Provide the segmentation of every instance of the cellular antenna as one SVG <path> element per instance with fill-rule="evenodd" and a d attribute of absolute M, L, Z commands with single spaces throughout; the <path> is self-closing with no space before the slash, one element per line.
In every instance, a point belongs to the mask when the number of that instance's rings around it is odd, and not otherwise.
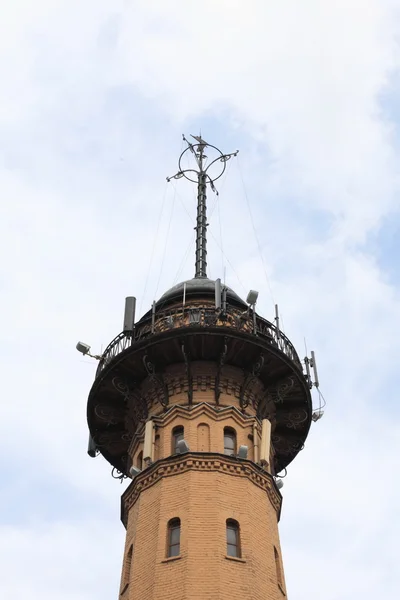
<path fill-rule="evenodd" d="M 222 300 L 221 291 L 221 280 L 219 277 L 215 282 L 215 306 L 217 310 L 221 308 L 221 298 Z"/>
<path fill-rule="evenodd" d="M 313 386 L 313 384 L 310 371 L 310 359 L 306 356 L 305 355 L 304 362 L 306 370 L 307 380 L 310 390 Z"/>
<path fill-rule="evenodd" d="M 316 364 L 315 355 L 314 351 L 311 351 L 311 355 L 310 366 L 312 367 L 314 375 L 314 385 L 317 389 L 319 386 L 319 382 L 317 368 Z"/>
<path fill-rule="evenodd" d="M 123 332 L 133 332 L 135 324 L 136 297 L 127 297 L 125 301 L 125 307 L 123 325 Z"/>
<path fill-rule="evenodd" d="M 276 329 L 276 333 L 278 342 L 279 344 L 280 338 L 280 326 L 279 313 L 278 306 L 279 305 L 275 304 L 275 317 Z"/>
<path fill-rule="evenodd" d="M 185 281 L 183 288 L 183 308 L 185 307 L 186 295 L 186 283 Z"/>
<path fill-rule="evenodd" d="M 152 312 L 151 329 L 152 333 L 154 333 L 155 324 L 156 308 L 156 301 L 153 301 L 152 308 Z"/>
<path fill-rule="evenodd" d="M 215 181 L 221 177 L 226 169 L 226 162 L 232 157 L 238 155 L 238 150 L 229 154 L 224 154 L 216 147 L 207 143 L 201 136 L 191 136 L 195 141 L 194 145 L 183 136 L 183 140 L 187 143 L 187 147 L 181 154 L 178 162 L 179 170 L 173 177 L 167 177 L 168 183 L 172 179 L 179 179 L 183 177 L 192 182 L 197 184 L 197 201 L 196 236 L 195 273 L 195 278 L 207 278 L 207 252 L 206 248 L 207 242 L 207 215 L 206 217 L 207 184 L 209 184 L 212 191 L 218 195 L 215 185 Z M 182 161 L 187 152 L 193 154 L 195 161 L 194 168 L 184 169 L 182 166 Z M 217 153 L 216 158 L 207 164 L 208 157 L 205 154 L 205 148 L 209 148 Z M 219 172 L 212 178 L 209 172 L 210 168 L 218 162 L 221 163 Z"/>

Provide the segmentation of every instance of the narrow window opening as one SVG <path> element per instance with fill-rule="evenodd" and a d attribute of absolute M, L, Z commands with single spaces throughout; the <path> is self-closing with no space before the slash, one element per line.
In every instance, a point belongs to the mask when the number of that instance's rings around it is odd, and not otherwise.
<path fill-rule="evenodd" d="M 283 588 L 282 570 L 278 552 L 276 548 L 277 547 L 274 547 L 275 567 L 276 567 L 277 581 L 281 588 L 282 586 Z"/>
<path fill-rule="evenodd" d="M 184 439 L 184 427 L 182 426 L 178 426 L 173 429 L 172 434 L 172 454 L 177 454 L 178 452 L 178 442 Z"/>
<path fill-rule="evenodd" d="M 138 455 L 136 461 L 136 465 L 141 471 L 143 468 L 143 451 L 141 451 Z"/>
<path fill-rule="evenodd" d="M 126 556 L 125 562 L 124 575 L 123 584 L 123 588 L 124 588 L 129 584 L 130 580 L 131 569 L 133 552 L 133 545 L 131 545 Z"/>
<path fill-rule="evenodd" d="M 229 427 L 225 427 L 224 430 L 224 454 L 229 456 L 237 454 L 236 453 L 236 434 L 235 430 Z"/>
<path fill-rule="evenodd" d="M 240 537 L 239 526 L 238 522 L 234 520 L 228 519 L 226 522 L 226 528 L 227 550 L 227 555 L 233 557 L 240 558 L 241 556 Z"/>
<path fill-rule="evenodd" d="M 180 555 L 180 537 L 181 523 L 179 518 L 176 518 L 169 521 L 168 526 L 168 538 L 167 553 L 167 557 L 174 557 Z"/>

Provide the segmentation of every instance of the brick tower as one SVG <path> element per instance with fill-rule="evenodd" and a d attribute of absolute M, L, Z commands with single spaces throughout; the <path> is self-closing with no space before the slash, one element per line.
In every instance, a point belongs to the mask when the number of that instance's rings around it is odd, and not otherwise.
<path fill-rule="evenodd" d="M 177 177 L 193 178 L 198 186 L 195 277 L 168 290 L 139 321 L 135 323 L 135 298 L 127 298 L 123 331 L 109 345 L 100 357 L 96 377 L 88 398 L 89 454 L 94 457 L 99 452 L 112 464 L 115 477 L 132 479 L 121 498 L 121 519 L 127 531 L 119 596 L 121 600 L 279 600 L 286 595 L 278 528 L 282 500 L 276 475 L 286 467 L 303 447 L 312 419 L 311 384 L 308 365 L 306 375 L 294 347 L 280 330 L 278 317 L 273 324 L 256 313 L 257 292 L 251 290 L 245 302 L 229 287 L 206 277 L 206 193 L 208 184 L 214 192 L 214 184 L 233 155 L 225 155 L 196 136 L 194 145 L 188 142 L 187 150 L 195 161 L 193 170 L 183 170 L 181 157 Z M 206 148 L 218 156 L 207 166 Z M 210 166 L 220 166 L 220 174 L 211 179 Z M 84 354 L 91 349 L 80 342 L 77 347 Z"/>

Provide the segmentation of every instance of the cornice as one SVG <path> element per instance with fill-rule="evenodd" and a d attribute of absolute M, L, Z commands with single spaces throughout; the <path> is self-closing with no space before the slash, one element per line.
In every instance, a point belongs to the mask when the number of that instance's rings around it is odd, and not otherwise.
<path fill-rule="evenodd" d="M 260 421 L 253 415 L 244 415 L 237 407 L 231 406 L 213 406 L 206 402 L 201 402 L 191 406 L 179 405 L 179 404 L 171 406 L 164 414 L 155 416 L 154 415 L 153 420 L 156 425 L 163 426 L 167 425 L 177 417 L 182 417 L 189 420 L 194 419 L 203 414 L 216 421 L 224 420 L 227 416 L 231 416 L 238 426 L 247 426 L 256 420 L 258 424 Z"/>
<path fill-rule="evenodd" d="M 190 452 L 181 455 L 175 455 L 161 459 L 136 476 L 121 497 L 121 519 L 126 528 L 129 511 L 138 499 L 141 493 L 165 477 L 169 477 L 190 471 L 217 472 L 229 476 L 246 478 L 266 492 L 279 520 L 282 501 L 282 497 L 275 484 L 272 476 L 257 465 L 248 460 L 239 459 L 216 453 Z"/>
<path fill-rule="evenodd" d="M 243 414 L 237 407 L 231 406 L 213 406 L 206 402 L 202 402 L 191 406 L 179 405 L 172 405 L 164 414 L 151 417 L 155 426 L 161 428 L 166 427 L 178 418 L 188 420 L 192 420 L 204 415 L 215 422 L 224 421 L 227 417 L 231 417 L 237 426 L 242 428 L 251 427 L 256 423 L 259 434 L 261 434 L 261 421 L 255 416 Z M 137 449 L 139 444 L 144 442 L 144 431 L 145 425 L 143 422 L 138 428 L 132 439 L 128 452 L 132 458 Z"/>

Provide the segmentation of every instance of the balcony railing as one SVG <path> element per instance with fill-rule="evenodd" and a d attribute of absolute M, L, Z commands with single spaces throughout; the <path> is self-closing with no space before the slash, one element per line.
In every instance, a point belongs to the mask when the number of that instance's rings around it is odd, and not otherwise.
<path fill-rule="evenodd" d="M 223 315 L 210 306 L 195 306 L 197 307 L 182 308 L 162 311 L 136 324 L 134 332 L 121 332 L 106 348 L 99 363 L 96 375 L 116 356 L 129 347 L 142 340 L 163 332 L 179 328 L 202 327 L 220 327 L 258 336 L 280 350 L 302 370 L 302 365 L 294 347 L 287 337 L 270 322 L 252 313 L 242 313 L 232 307 L 227 307 L 227 311 Z"/>

